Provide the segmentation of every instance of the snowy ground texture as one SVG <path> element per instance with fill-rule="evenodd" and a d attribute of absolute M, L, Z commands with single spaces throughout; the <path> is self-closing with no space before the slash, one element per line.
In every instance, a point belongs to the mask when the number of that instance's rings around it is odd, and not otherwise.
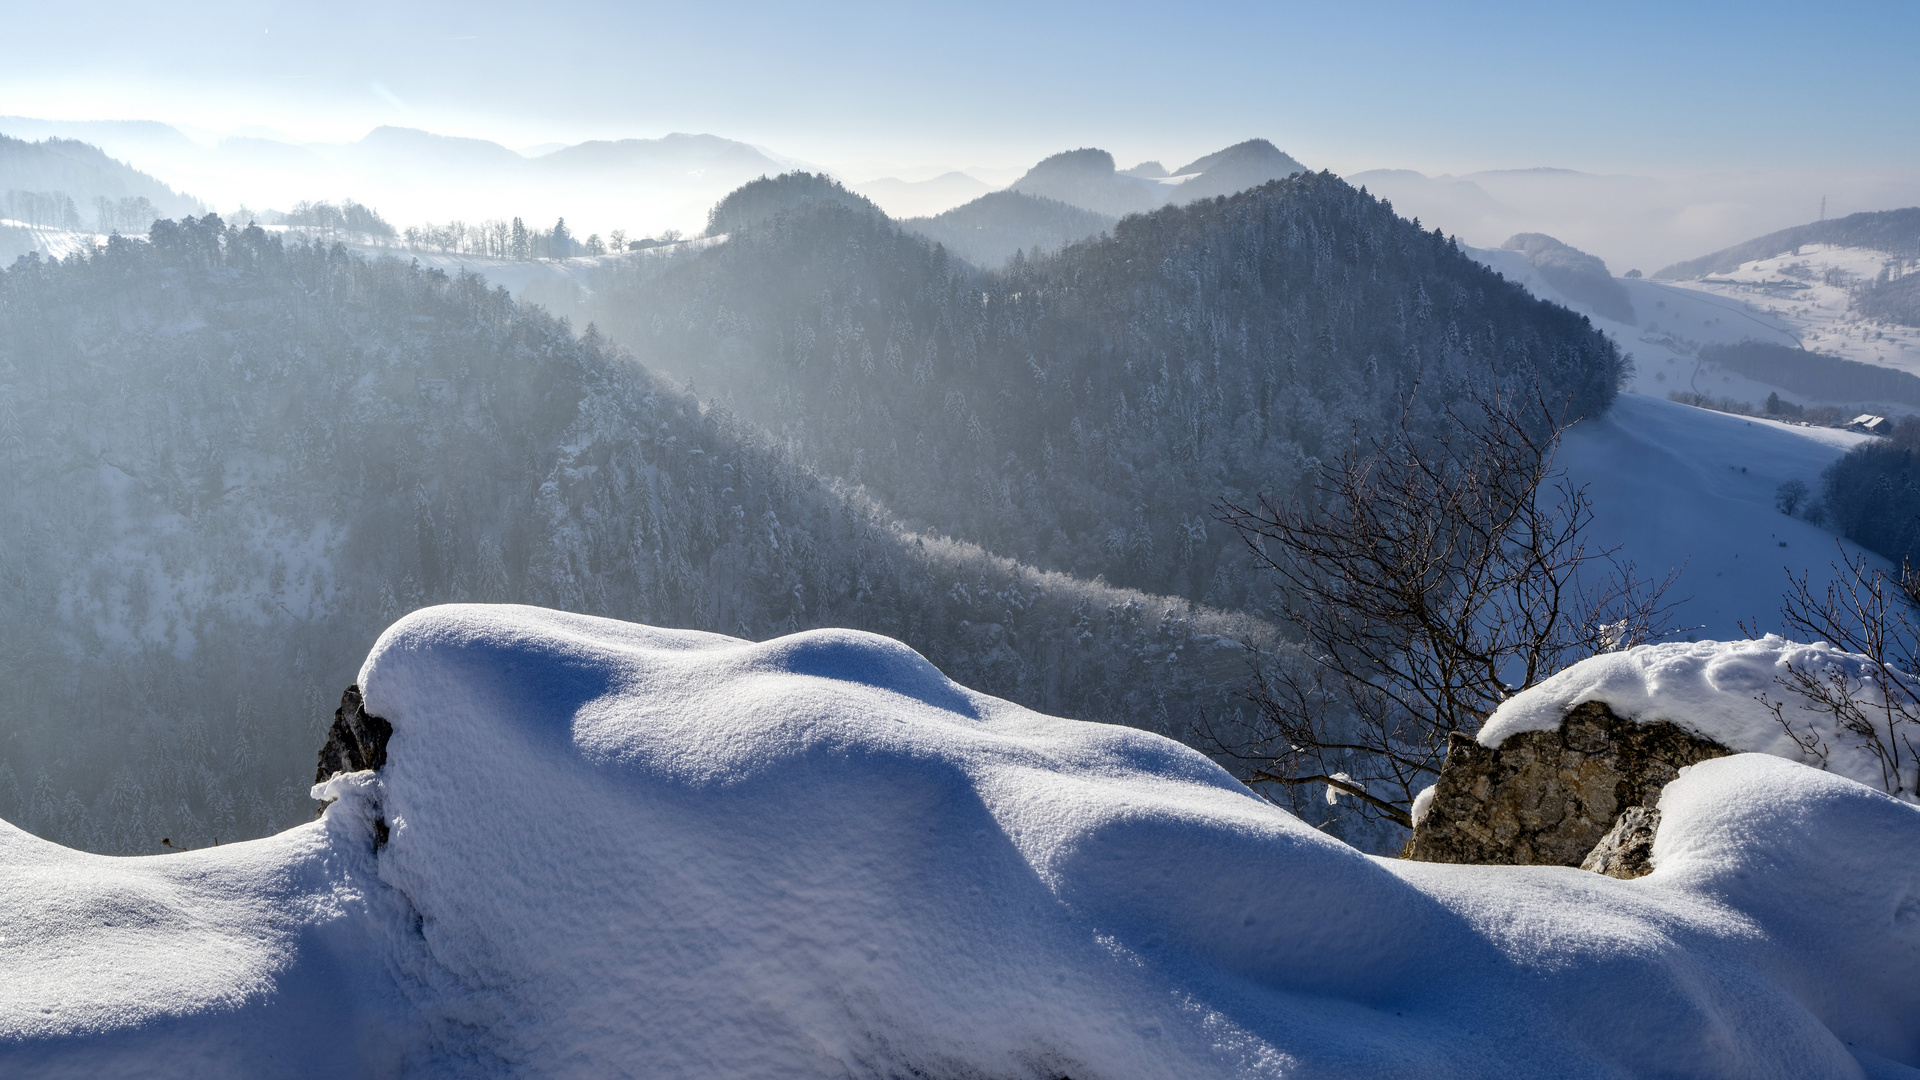
<path fill-rule="evenodd" d="M 1627 882 L 1573 869 L 1419 865 L 1366 857 L 1257 799 L 1197 753 L 1137 729 L 1057 720 L 960 688 L 898 642 L 851 631 L 815 631 L 759 644 L 518 607 L 451 606 L 415 612 L 382 636 L 361 673 L 368 708 L 395 725 L 386 769 L 331 780 L 325 818 L 267 839 L 177 855 L 120 859 L 78 853 L 0 825 L 0 1074 L 22 1076 L 1076 1077 L 1915 1077 L 1920 1047 L 1920 810 L 1842 777 L 1756 753 L 1696 765 L 1666 790 L 1653 875 Z M 391 841 L 375 850 L 375 818 L 385 818 Z"/>
<path fill-rule="evenodd" d="M 1676 602 L 1672 623 L 1686 638 L 1730 639 L 1781 628 L 1777 612 L 1790 575 L 1806 575 L 1817 593 L 1834 578 L 1833 566 L 1844 556 L 1886 570 L 1887 562 L 1804 520 L 1779 513 L 1774 500 L 1780 484 L 1797 479 L 1819 492 L 1822 472 L 1849 449 L 1874 437 L 1853 432 L 1715 412 L 1665 400 L 1671 390 L 1690 390 L 1760 403 L 1774 387 L 1702 365 L 1696 355 L 1701 345 L 1756 340 L 1794 346 L 1805 329 L 1786 314 L 1762 311 L 1741 298 L 1639 279 L 1616 279 L 1634 304 L 1636 325 L 1607 318 L 1558 292 L 1519 252 L 1473 250 L 1471 255 L 1542 297 L 1578 309 L 1636 359 L 1638 373 L 1606 414 L 1580 421 L 1565 436 L 1557 461 L 1575 483 L 1586 486 L 1595 514 L 1588 538 L 1655 580 L 1680 572 L 1668 599 Z"/>

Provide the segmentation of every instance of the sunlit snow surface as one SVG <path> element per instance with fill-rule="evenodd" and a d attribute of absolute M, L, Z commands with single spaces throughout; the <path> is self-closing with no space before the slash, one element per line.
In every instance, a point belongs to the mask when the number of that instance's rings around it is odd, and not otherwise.
<path fill-rule="evenodd" d="M 1890 569 L 1886 561 L 1776 507 L 1780 485 L 1798 479 L 1817 497 L 1823 470 L 1872 435 L 1734 415 L 1673 403 L 1666 395 L 1677 388 L 1761 403 L 1773 387 L 1703 366 L 1694 355 L 1701 345 L 1752 339 L 1793 346 L 1797 332 L 1791 320 L 1752 307 L 1736 296 L 1721 296 L 1641 279 L 1614 279 L 1627 291 L 1640 321 L 1636 327 L 1605 318 L 1558 293 L 1518 252 L 1471 250 L 1472 255 L 1541 297 L 1579 309 L 1637 360 L 1632 383 L 1602 416 L 1583 419 L 1566 432 L 1556 463 L 1591 497 L 1594 517 L 1585 539 L 1596 549 L 1611 549 L 1654 581 L 1681 574 L 1667 597 L 1676 603 L 1670 624 L 1685 638 L 1729 639 L 1784 629 L 1777 612 L 1790 575 L 1806 575 L 1816 595 L 1823 592 L 1843 554 L 1874 569 Z"/>
<path fill-rule="evenodd" d="M 1799 480 L 1818 493 L 1822 471 L 1854 445 L 1873 437 L 1834 429 L 1803 427 L 1699 409 L 1641 394 L 1621 394 L 1605 415 L 1580 421 L 1566 433 L 1555 462 L 1574 483 L 1585 486 L 1595 515 L 1585 539 L 1596 549 L 1618 549 L 1618 559 L 1632 562 L 1641 576 L 1657 580 L 1680 572 L 1667 598 L 1676 603 L 1671 624 L 1682 636 L 1726 640 L 1747 636 L 1743 629 L 1783 631 L 1778 611 L 1791 576 L 1806 575 L 1815 593 L 1822 594 L 1842 556 L 1885 570 L 1886 561 L 1804 520 L 1781 513 L 1775 503 L 1777 490 L 1786 481 Z"/>
<path fill-rule="evenodd" d="M 115 859 L 76 853 L 0 827 L 0 1075 L 1147 1077 L 1861 1077 L 1906 1075 L 1920 1057 L 1920 811 L 1850 781 L 1779 759 L 1748 754 L 1695 766 L 1667 789 L 1653 876 L 1628 883 L 1565 868 L 1474 868 L 1364 857 L 1255 798 L 1198 754 L 1141 730 L 1053 719 L 957 687 L 902 644 L 852 631 L 816 631 L 759 644 L 517 607 L 451 606 L 410 615 L 384 634 L 361 672 L 368 708 L 395 726 L 386 769 L 333 780 L 325 819 L 264 840 L 171 856 Z M 373 817 L 392 830 L 376 853 Z"/>

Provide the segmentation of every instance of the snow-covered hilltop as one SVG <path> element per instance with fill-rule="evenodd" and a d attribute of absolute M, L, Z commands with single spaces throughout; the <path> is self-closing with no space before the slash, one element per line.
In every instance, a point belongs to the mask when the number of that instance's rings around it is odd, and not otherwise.
<path fill-rule="evenodd" d="M 1782 321 L 1805 349 L 1912 373 L 1920 373 L 1920 328 L 1872 317 L 1858 309 L 1854 292 L 1858 285 L 1874 281 L 1891 267 L 1908 268 L 1913 261 L 1870 248 L 1815 244 L 1744 262 L 1731 270 L 1675 284 L 1680 287 L 1737 300 L 1762 310 Z"/>
<path fill-rule="evenodd" d="M 1792 762 L 1751 754 L 1700 763 L 1667 787 L 1651 876 L 1624 882 L 1565 867 L 1463 867 L 1367 858 L 1258 799 L 1197 753 L 1141 730 L 1052 719 L 959 687 L 898 642 L 852 631 L 815 631 L 759 643 L 519 607 L 448 606 L 408 615 L 383 635 L 360 673 L 367 708 L 394 726 L 384 769 L 340 776 L 317 790 L 333 801 L 323 819 L 262 840 L 176 855 L 118 859 L 77 853 L 0 826 L 0 1071 L 10 1075 L 1072 1076 L 1089 1077 L 1897 1076 L 1920 1064 L 1920 811 L 1860 784 Z"/>

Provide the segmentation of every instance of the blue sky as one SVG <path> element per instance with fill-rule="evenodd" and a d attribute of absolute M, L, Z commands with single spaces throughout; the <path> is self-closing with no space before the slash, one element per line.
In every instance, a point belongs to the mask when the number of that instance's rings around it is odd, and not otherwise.
<path fill-rule="evenodd" d="M 1345 171 L 1387 165 L 1439 171 L 1554 165 L 1598 171 L 1833 165 L 1902 169 L 1920 166 L 1920 3 L 1775 3 L 1189 4 L 844 3 L 811 7 L 762 3 L 280 3 L 128 4 L 105 0 L 78 18 L 55 5 L 16 5 L 5 20 L 15 44 L 0 75 L 0 112 L 68 119 L 148 118 L 224 131 L 254 125 L 306 138 L 351 139 L 384 122 L 491 138 L 514 145 L 700 130 L 756 142 L 797 157 L 1017 165 L 1066 146 L 1103 145 L 1125 161 L 1192 156 L 1259 134 L 1312 163 Z"/>

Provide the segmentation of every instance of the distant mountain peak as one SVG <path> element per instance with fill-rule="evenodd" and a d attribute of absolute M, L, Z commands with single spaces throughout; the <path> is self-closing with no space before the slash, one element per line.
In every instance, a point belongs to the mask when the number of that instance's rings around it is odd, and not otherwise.
<path fill-rule="evenodd" d="M 1001 190 L 983 195 L 963 205 L 934 216 L 902 220 L 901 227 L 944 245 L 949 251 L 979 266 L 991 269 L 1001 266 L 1018 250 L 1031 257 L 1043 251 L 1057 251 L 1069 243 L 1094 236 L 1111 227 L 1116 218 L 1052 199 L 1015 190 Z"/>
<path fill-rule="evenodd" d="M 1122 170 L 1123 174 L 1148 179 L 1159 179 L 1173 175 L 1157 160 L 1148 160 L 1126 170 Z"/>
<path fill-rule="evenodd" d="M 628 138 L 616 140 L 592 140 L 559 149 L 538 159 L 544 165 L 607 170 L 638 170 L 676 174 L 695 167 L 727 166 L 744 181 L 756 174 L 772 174 L 782 171 L 781 163 L 751 145 L 711 134 L 694 134 L 675 132 L 656 138 Z"/>
<path fill-rule="evenodd" d="M 1559 167 L 1536 166 L 1532 167 L 1501 169 L 1483 170 L 1477 175 L 1546 175 L 1585 176 L 1596 175 L 1576 170 Z"/>
<path fill-rule="evenodd" d="M 1308 171 L 1304 165 L 1266 140 L 1257 138 L 1242 142 L 1205 156 L 1182 167 L 1175 175 L 1193 175 L 1175 190 L 1174 200 L 1183 203 L 1199 199 L 1230 195 L 1273 180 Z"/>
<path fill-rule="evenodd" d="M 1175 171 L 1172 175 L 1187 175 L 1205 172 L 1223 164 L 1246 162 L 1266 162 L 1276 164 L 1290 164 L 1293 172 L 1305 171 L 1298 161 L 1281 151 L 1265 138 L 1255 138 L 1238 143 L 1195 160 Z"/>
<path fill-rule="evenodd" d="M 1520 233 L 1512 236 L 1502 245 L 1502 249 L 1519 253 L 1538 270 L 1545 281 L 1568 299 L 1584 305 L 1597 314 L 1631 325 L 1638 323 L 1630 295 L 1611 275 L 1603 260 L 1543 233 Z"/>
<path fill-rule="evenodd" d="M 1107 151 L 1095 148 L 1080 148 L 1051 155 L 1033 166 L 1022 179 L 1058 173 L 1102 173 L 1111 174 L 1116 172 L 1116 164 L 1111 154 Z"/>
<path fill-rule="evenodd" d="M 1103 149 L 1082 148 L 1052 155 L 1042 160 L 1010 186 L 1011 190 L 1054 200 L 1116 218 L 1153 209 L 1163 201 L 1156 185 L 1135 176 L 1118 173 L 1112 155 Z"/>

